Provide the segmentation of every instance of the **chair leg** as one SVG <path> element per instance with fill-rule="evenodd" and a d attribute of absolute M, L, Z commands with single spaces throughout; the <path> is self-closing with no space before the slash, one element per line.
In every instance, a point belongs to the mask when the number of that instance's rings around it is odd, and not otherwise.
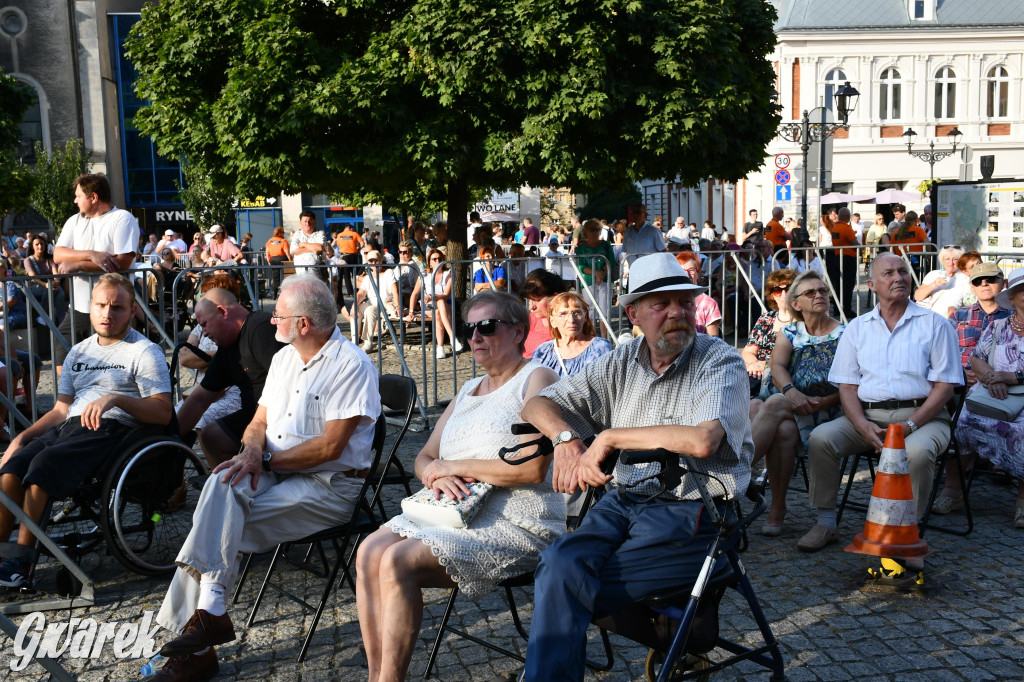
<path fill-rule="evenodd" d="M 241 571 L 237 580 L 232 597 L 232 605 L 237 604 L 244 583 L 251 569 L 254 556 L 255 555 L 249 552 L 244 560 Z"/>
<path fill-rule="evenodd" d="M 299 654 L 298 661 L 300 663 L 304 660 L 314 634 L 331 593 L 335 584 L 338 573 L 342 566 L 343 546 L 337 546 L 337 551 L 336 559 L 330 573 L 323 591 L 312 622 L 305 638 Z M 348 573 L 347 562 L 345 565 L 346 574 Z"/>
<path fill-rule="evenodd" d="M 259 590 L 248 619 L 246 623 L 246 628 L 251 627 L 254 621 L 263 597 L 270 582 L 271 577 L 277 562 L 279 558 L 287 548 L 287 544 L 279 544 L 276 548 L 269 567 Z"/>
<path fill-rule="evenodd" d="M 852 464 L 848 474 L 843 497 L 838 509 L 836 523 L 839 524 L 846 506 L 853 482 L 861 456 L 862 454 L 858 453 L 853 456 Z"/>
<path fill-rule="evenodd" d="M 453 588 L 440 624 L 436 638 L 430 652 L 423 680 L 429 679 L 438 654 L 439 648 L 443 640 L 452 611 L 459 591 L 457 586 Z"/>

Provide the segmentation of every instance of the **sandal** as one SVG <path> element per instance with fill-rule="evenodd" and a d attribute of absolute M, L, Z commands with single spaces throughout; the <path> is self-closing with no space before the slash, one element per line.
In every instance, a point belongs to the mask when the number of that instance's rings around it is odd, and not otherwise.
<path fill-rule="evenodd" d="M 945 494 L 941 494 L 935 501 L 931 511 L 937 514 L 943 515 L 955 510 L 964 509 L 963 497 L 954 498 Z"/>

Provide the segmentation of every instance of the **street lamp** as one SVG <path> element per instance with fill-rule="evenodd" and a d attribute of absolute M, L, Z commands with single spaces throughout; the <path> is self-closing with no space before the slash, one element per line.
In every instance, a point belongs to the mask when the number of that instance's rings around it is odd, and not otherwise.
<path fill-rule="evenodd" d="M 849 130 L 849 116 L 855 109 L 860 93 L 847 81 L 835 92 L 836 110 L 841 123 L 827 123 L 825 108 L 823 107 L 820 123 L 811 124 L 808 111 L 804 110 L 800 123 L 785 124 L 779 128 L 778 133 L 784 139 L 791 142 L 799 143 L 802 154 L 803 165 L 801 187 L 801 217 L 804 228 L 809 231 L 807 219 L 807 173 L 809 149 L 813 142 L 821 142 L 834 135 L 840 129 Z M 821 154 L 822 162 L 819 167 L 819 186 L 824 188 L 824 170 L 823 172 L 825 150 L 822 144 Z"/>
<path fill-rule="evenodd" d="M 947 137 L 951 143 L 952 147 L 950 151 L 935 151 L 935 141 L 931 140 L 929 144 L 929 151 L 913 151 L 912 148 L 917 133 L 911 128 L 906 130 L 903 135 L 906 139 L 907 149 L 909 154 L 930 164 L 930 184 L 934 185 L 934 167 L 935 163 L 955 153 L 962 137 L 962 133 L 955 125 L 954 128 L 947 133 Z"/>

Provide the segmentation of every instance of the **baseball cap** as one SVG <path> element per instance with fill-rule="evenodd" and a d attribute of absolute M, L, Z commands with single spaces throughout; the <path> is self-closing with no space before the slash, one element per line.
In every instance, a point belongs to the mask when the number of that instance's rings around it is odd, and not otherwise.
<path fill-rule="evenodd" d="M 168 229 L 163 232 L 164 236 L 172 236 L 172 238 L 175 234 L 174 230 Z"/>
<path fill-rule="evenodd" d="M 970 277 L 972 282 L 976 279 L 983 277 L 994 276 L 1002 276 L 1002 272 L 997 264 L 989 262 L 984 262 L 976 265 L 970 270 Z"/>
<path fill-rule="evenodd" d="M 218 224 L 214 224 L 210 229 L 209 232 L 212 234 L 221 233 L 225 232 L 224 231 L 223 227 Z"/>

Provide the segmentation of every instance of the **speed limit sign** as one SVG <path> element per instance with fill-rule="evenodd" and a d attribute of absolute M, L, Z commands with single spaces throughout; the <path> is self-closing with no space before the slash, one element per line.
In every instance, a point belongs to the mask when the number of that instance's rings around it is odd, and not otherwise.
<path fill-rule="evenodd" d="M 790 166 L 791 160 L 789 155 L 784 153 L 780 153 L 775 156 L 775 164 L 778 169 L 786 169 Z"/>

